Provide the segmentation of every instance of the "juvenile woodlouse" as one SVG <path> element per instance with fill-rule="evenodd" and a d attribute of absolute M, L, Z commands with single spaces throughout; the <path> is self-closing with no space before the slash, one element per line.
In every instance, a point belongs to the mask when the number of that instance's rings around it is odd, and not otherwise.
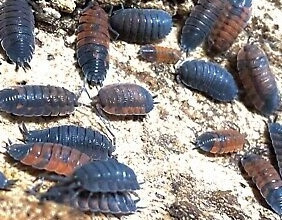
<path fill-rule="evenodd" d="M 2 172 L 0 172 L 0 189 L 3 190 L 10 190 L 13 185 L 15 184 L 16 180 L 8 180 Z"/>
<path fill-rule="evenodd" d="M 31 61 L 33 52 L 35 47 L 34 26 L 34 17 L 31 8 L 26 0 L 6 0 L 0 8 L 0 39 L 2 47 L 5 50 L 6 54 L 11 61 L 16 64 L 16 68 L 21 67 L 25 69 L 30 68 L 29 62 Z"/>
<path fill-rule="evenodd" d="M 100 109 L 104 112 L 110 115 L 124 115 L 122 116 L 131 115 L 139 115 L 143 116 L 150 112 L 153 108 L 155 103 L 153 99 L 157 96 L 153 96 L 144 88 L 136 84 L 124 83 L 119 83 L 108 85 L 100 89 L 97 96 L 92 99 L 92 105 L 99 111 Z"/>
<path fill-rule="evenodd" d="M 111 26 L 119 35 L 119 39 L 123 40 L 127 42 L 132 43 L 145 44 L 154 42 L 164 38 L 164 37 L 170 33 L 172 26 L 172 18 L 170 14 L 162 10 L 152 9 L 141 9 L 129 8 L 127 9 L 121 9 L 113 12 L 113 14 L 110 18 L 110 22 Z"/>
<path fill-rule="evenodd" d="M 109 23 L 108 14 L 96 3 L 91 3 L 83 12 L 80 17 L 79 21 L 79 25 L 77 31 L 77 56 L 78 62 L 86 78 L 87 82 L 91 85 L 101 85 L 105 78 L 109 67 L 109 60 L 108 51 L 110 39 L 109 29 L 108 31 Z"/>
<path fill-rule="evenodd" d="M 60 178 L 61 182 L 59 183 L 64 186 L 71 182 L 72 188 L 79 187 L 85 190 L 92 192 L 111 192 L 132 191 L 140 189 L 139 183 L 137 182 L 136 175 L 132 169 L 126 165 L 118 162 L 117 160 L 110 158 L 105 161 L 92 161 L 80 167 L 73 172 L 72 176 L 63 178 L 63 179 Z"/>
<path fill-rule="evenodd" d="M 51 187 L 48 191 L 40 196 L 40 201 L 50 200 L 59 203 L 68 205 L 76 208 L 82 211 L 89 211 L 94 213 L 125 214 L 129 214 L 133 213 L 137 210 L 136 203 L 140 200 L 133 200 L 129 192 L 120 192 L 110 193 L 112 192 L 100 193 L 102 192 L 94 193 L 83 190 L 84 191 L 70 189 L 63 187 L 58 186 L 54 185 L 56 186 Z"/>
<path fill-rule="evenodd" d="M 59 144 L 49 143 L 30 143 L 28 144 L 14 144 L 8 147 L 7 150 L 8 155 L 14 159 L 26 165 L 32 166 L 34 168 L 38 169 L 42 169 L 59 174 L 67 176 L 73 173 L 74 170 L 82 165 L 91 161 L 91 158 L 87 155 L 83 153 L 76 149 Z"/>
<path fill-rule="evenodd" d="M 282 215 L 282 183 L 281 178 L 278 173 L 275 169 L 271 164 L 271 163 L 265 160 L 260 156 L 253 154 L 244 157 L 241 162 L 245 170 L 252 179 L 255 184 L 260 191 L 261 194 L 269 205 L 277 214 Z"/>
<path fill-rule="evenodd" d="M 258 111 L 265 115 L 269 115 L 276 111 L 280 106 L 280 97 L 276 82 L 275 77 L 272 73 L 269 67 L 269 63 L 267 57 L 263 51 L 254 44 L 246 44 L 239 52 L 237 58 L 237 67 L 239 71 L 239 76 L 245 89 L 247 98 L 254 106 Z"/>
<path fill-rule="evenodd" d="M 64 125 L 50 128 L 41 130 L 36 130 L 28 131 L 25 125 L 23 123 L 20 129 L 26 143 L 40 142 L 44 142 L 57 143 L 74 148 L 88 155 L 94 160 L 107 160 L 112 153 L 115 149 L 110 140 L 104 135 L 98 131 L 87 128 L 77 126 L 73 125 Z"/>
<path fill-rule="evenodd" d="M 272 144 L 273 147 L 275 152 L 276 157 L 278 164 L 280 175 L 282 178 L 282 125 L 278 123 L 269 123 L 268 125 L 268 129 Z"/>
<path fill-rule="evenodd" d="M 180 44 L 181 44 L 181 49 L 188 52 L 193 50 L 203 42 L 206 37 L 209 33 L 215 22 L 221 13 L 224 6 L 224 0 L 199 0 L 196 6 L 192 10 L 189 16 L 186 20 L 184 25 L 182 29 Z"/>
<path fill-rule="evenodd" d="M 222 13 L 220 15 L 216 21 L 208 37 L 208 50 L 211 54 L 215 54 L 223 52 L 229 49 L 240 33 L 246 26 L 249 19 L 250 19 L 252 10 L 251 5 L 252 7 L 252 0 L 227 0 Z"/>
<path fill-rule="evenodd" d="M 238 92 L 238 88 L 234 79 L 232 75 L 228 71 L 216 64 L 211 62 L 206 62 L 202 60 L 194 60 L 190 61 L 185 61 L 180 67 L 178 71 L 178 77 L 181 82 L 188 87 L 198 90 L 205 93 L 209 96 L 216 100 L 224 102 L 228 102 L 234 100 L 237 96 Z"/>
<path fill-rule="evenodd" d="M 209 132 L 206 132 L 199 136 L 196 140 L 196 146 L 203 150 L 204 151 L 216 154 L 230 153 L 242 150 L 245 143 L 245 136 L 236 130 L 230 129 L 226 129 L 228 130 L 221 130 Z"/>
<path fill-rule="evenodd" d="M 10 88 L 0 90 L 0 111 L 11 113 L 14 115 L 30 117 L 39 116 L 61 116 L 68 115 L 74 112 L 76 106 L 78 106 L 78 97 L 72 92 L 62 87 L 35 85 L 26 85 L 22 86 L 17 86 Z"/>
<path fill-rule="evenodd" d="M 152 45 L 145 45 L 141 47 L 138 53 L 143 59 L 148 61 L 151 62 L 163 63 L 170 64 L 174 64 L 178 61 L 179 61 L 181 57 L 181 53 L 179 50 L 165 47 Z"/>

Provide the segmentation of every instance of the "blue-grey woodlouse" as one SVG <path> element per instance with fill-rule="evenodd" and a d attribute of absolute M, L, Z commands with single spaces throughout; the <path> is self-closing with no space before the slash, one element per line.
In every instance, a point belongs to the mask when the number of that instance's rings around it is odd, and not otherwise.
<path fill-rule="evenodd" d="M 276 157 L 278 164 L 279 171 L 280 173 L 281 178 L 282 176 L 282 125 L 278 123 L 269 123 L 268 125 L 268 129 L 272 144 L 273 147 L 275 152 Z"/>
<path fill-rule="evenodd" d="M 113 12 L 113 14 L 110 18 L 110 22 L 111 26 L 119 35 L 119 39 L 123 40 L 130 43 L 147 44 L 162 39 L 167 35 L 168 35 L 171 30 L 172 26 L 172 18 L 170 14 L 162 10 L 152 9 L 140 9 L 131 8 L 127 9 L 121 9 Z"/>
<path fill-rule="evenodd" d="M 5 51 L 9 59 L 14 63 L 16 63 L 16 68 L 21 67 L 25 69 L 30 68 L 29 63 L 31 61 L 33 52 L 35 47 L 34 26 L 34 17 L 31 8 L 26 0 L 6 0 L 3 4 L 0 9 L 0 39 L 2 47 Z"/>
<path fill-rule="evenodd" d="M 83 12 L 79 20 L 79 25 L 77 31 L 77 56 L 78 62 L 86 78 L 87 82 L 91 85 L 101 85 L 105 78 L 109 67 L 109 59 L 108 52 L 109 44 L 110 40 L 108 14 L 96 3 L 91 3 Z"/>
<path fill-rule="evenodd" d="M 196 6 L 192 10 L 189 16 L 186 20 L 184 25 L 182 29 L 180 44 L 181 44 L 181 49 L 188 52 L 193 50 L 202 43 L 210 31 L 215 22 L 222 11 L 224 4 L 224 0 L 199 0 Z"/>
<path fill-rule="evenodd" d="M 228 102 L 234 100 L 237 96 L 238 92 L 238 88 L 234 79 L 232 75 L 228 71 L 216 64 L 211 62 L 207 62 L 202 60 L 194 60 L 190 61 L 185 61 L 180 67 L 178 71 L 178 76 L 181 82 L 185 85 L 192 88 L 203 92 L 214 99 L 220 101 L 224 102 Z"/>
<path fill-rule="evenodd" d="M 275 76 L 271 71 L 269 65 L 268 59 L 265 53 L 260 48 L 253 44 L 247 44 L 240 50 L 237 56 L 237 67 L 239 71 L 239 76 L 242 82 L 246 95 L 248 101 L 252 103 L 255 108 L 260 112 L 265 115 L 269 115 L 273 113 L 278 110 L 281 105 L 280 97 L 279 92 L 276 81 Z"/>
<path fill-rule="evenodd" d="M 260 155 L 250 154 L 242 158 L 241 162 L 245 170 L 252 179 L 255 184 L 260 191 L 261 194 L 269 205 L 277 214 L 282 215 L 282 183 L 281 178 L 276 170 L 269 161 L 264 160 Z"/>
<path fill-rule="evenodd" d="M 11 189 L 11 188 L 15 183 L 17 180 L 8 180 L 2 172 L 0 172 L 0 189 L 3 190 L 7 190 Z"/>
<path fill-rule="evenodd" d="M 122 215 L 134 213 L 137 209 L 136 204 L 139 200 L 133 200 L 129 192 L 114 192 L 116 193 L 107 192 L 103 193 L 99 192 L 95 193 L 84 190 L 78 189 L 75 190 L 70 188 L 57 186 L 50 187 L 47 192 L 40 195 L 40 200 L 43 201 L 48 200 L 63 204 L 67 204 L 68 205 L 76 208 L 82 211 L 88 211 L 96 213 L 122 214 Z"/>
<path fill-rule="evenodd" d="M 67 183 L 73 183 L 72 186 L 75 187 L 80 187 L 85 190 L 92 192 L 108 192 L 127 191 L 131 191 L 140 189 L 139 183 L 137 181 L 136 175 L 132 169 L 126 165 L 118 162 L 117 160 L 110 158 L 105 161 L 100 161 L 96 160 L 82 166 L 74 171 L 73 175 L 71 177 L 67 177 L 61 180 L 61 184 L 64 185 Z"/>
<path fill-rule="evenodd" d="M 14 115 L 30 117 L 37 116 L 61 116 L 68 115 L 74 112 L 76 106 L 78 106 L 78 97 L 72 92 L 62 87 L 35 85 L 26 85 L 22 86 L 17 86 L 10 88 L 0 90 L 0 111 L 11 113 Z"/>
<path fill-rule="evenodd" d="M 23 123 L 20 129 L 24 137 L 24 140 L 26 143 L 41 142 L 59 143 L 63 145 L 72 147 L 86 154 L 95 160 L 107 160 L 112 153 L 115 149 L 110 140 L 104 135 L 98 131 L 87 128 L 77 126 L 73 125 L 64 125 L 50 128 L 41 130 L 36 130 L 28 131 Z"/>

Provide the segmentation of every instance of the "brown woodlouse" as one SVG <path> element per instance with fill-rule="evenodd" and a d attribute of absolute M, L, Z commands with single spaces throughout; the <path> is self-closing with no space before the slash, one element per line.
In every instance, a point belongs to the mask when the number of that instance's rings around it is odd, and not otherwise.
<path fill-rule="evenodd" d="M 9 156 L 18 161 L 26 165 L 32 166 L 37 169 L 42 169 L 62 175 L 68 176 L 68 175 L 72 174 L 74 170 L 84 164 L 88 163 L 91 159 L 88 155 L 83 153 L 76 149 L 59 144 L 49 143 L 31 143 L 27 144 L 14 144 L 8 147 L 7 148 L 7 152 Z"/>
<path fill-rule="evenodd" d="M 30 117 L 39 116 L 61 116 L 68 115 L 74 112 L 76 106 L 78 106 L 78 97 L 72 92 L 62 87 L 35 85 L 26 85 L 22 86 L 17 86 L 10 88 L 0 90 L 0 111 L 11 113 L 14 115 Z"/>
<path fill-rule="evenodd" d="M 151 62 L 163 63 L 170 64 L 174 64 L 178 61 L 179 61 L 181 57 L 181 53 L 179 50 L 165 47 L 152 45 L 145 45 L 141 47 L 138 53 L 143 59 L 148 61 Z"/>
<path fill-rule="evenodd" d="M 224 9 L 216 21 L 208 37 L 207 44 L 208 42 L 208 53 L 215 54 L 223 52 L 229 49 L 238 36 L 241 31 L 246 27 L 247 23 L 251 16 L 252 8 L 251 9 L 252 4 L 252 0 L 227 0 Z"/>
<path fill-rule="evenodd" d="M 101 85 L 105 78 L 109 67 L 109 60 L 108 51 L 110 39 L 109 28 L 109 23 L 108 14 L 95 2 L 90 4 L 83 12 L 79 19 L 79 25 L 77 31 L 77 56 L 78 62 L 84 74 L 87 81 L 90 85 Z"/>
<path fill-rule="evenodd" d="M 258 111 L 265 115 L 270 115 L 280 107 L 280 97 L 276 82 L 275 77 L 272 73 L 269 67 L 269 63 L 267 57 L 263 51 L 254 44 L 247 44 L 240 50 L 237 56 L 237 67 L 239 71 L 239 76 L 245 89 L 247 100 L 251 100 L 250 101 Z"/>
<path fill-rule="evenodd" d="M 157 96 L 152 96 L 149 91 L 142 87 L 136 84 L 126 83 L 119 83 L 115 84 L 108 85 L 100 89 L 97 96 L 92 99 L 92 104 L 100 113 L 100 110 L 110 115 L 121 115 L 126 116 L 130 115 L 132 116 L 137 115 L 144 116 L 151 111 L 156 103 L 153 99 Z"/>
<path fill-rule="evenodd" d="M 99 192 L 95 193 L 84 190 L 78 189 L 75 190 L 64 187 L 56 186 L 51 187 L 47 192 L 40 195 L 40 200 L 43 201 L 48 200 L 63 204 L 69 205 L 82 211 L 89 211 L 95 213 L 115 214 L 124 215 L 133 213 L 137 210 L 136 203 L 141 199 L 133 200 L 129 192 L 117 192 L 113 193 L 109 192 L 103 193 Z"/>
<path fill-rule="evenodd" d="M 281 178 L 278 173 L 269 161 L 264 160 L 260 155 L 250 154 L 242 158 L 241 162 L 245 170 L 252 179 L 255 184 L 260 191 L 261 194 L 269 205 L 277 214 L 282 215 L 282 183 Z"/>
<path fill-rule="evenodd" d="M 216 154 L 230 153 L 242 150 L 244 145 L 246 141 L 245 136 L 236 130 L 230 129 L 226 129 L 228 130 L 219 130 L 210 132 L 206 132 L 199 136 L 196 140 L 196 146 L 204 151 Z"/>

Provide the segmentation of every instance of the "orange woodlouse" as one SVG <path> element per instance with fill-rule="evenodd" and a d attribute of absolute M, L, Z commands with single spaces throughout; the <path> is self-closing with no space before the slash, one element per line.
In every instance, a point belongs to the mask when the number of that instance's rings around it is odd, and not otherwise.
<path fill-rule="evenodd" d="M 179 50 L 165 47 L 152 45 L 145 45 L 141 47 L 138 53 L 143 59 L 148 61 L 151 62 L 163 63 L 170 64 L 174 64 L 178 61 L 179 61 L 181 57 L 181 53 Z"/>
<path fill-rule="evenodd" d="M 276 170 L 269 161 L 264 160 L 260 155 L 251 154 L 242 158 L 241 162 L 245 170 L 252 179 L 254 183 L 255 183 L 261 194 L 269 205 L 277 214 L 282 215 L 282 182 L 281 178 Z"/>
<path fill-rule="evenodd" d="M 8 147 L 7 148 L 7 152 L 9 156 L 18 161 L 26 165 L 29 165 L 37 169 L 42 169 L 62 175 L 68 176 L 68 175 L 72 174 L 74 170 L 78 167 L 91 161 L 91 158 L 86 154 L 80 152 L 79 150 L 59 144 L 49 143 L 31 143 L 27 144 L 14 144 Z"/>
<path fill-rule="evenodd" d="M 245 136 L 236 130 L 230 129 L 226 129 L 228 130 L 219 130 L 210 132 L 206 132 L 201 135 L 197 137 L 195 145 L 204 151 L 216 154 L 230 153 L 242 150 L 244 145 L 246 141 Z"/>

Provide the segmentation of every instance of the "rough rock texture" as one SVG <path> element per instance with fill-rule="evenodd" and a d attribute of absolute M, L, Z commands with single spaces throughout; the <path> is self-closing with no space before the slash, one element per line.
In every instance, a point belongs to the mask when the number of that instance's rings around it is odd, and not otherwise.
<path fill-rule="evenodd" d="M 117 136 L 117 148 L 115 154 L 121 162 L 128 164 L 137 172 L 139 182 L 145 182 L 139 192 L 141 199 L 139 206 L 144 207 L 138 212 L 122 219 L 214 219 L 218 220 L 237 219 L 280 219 L 268 207 L 254 186 L 238 166 L 239 154 L 235 154 L 216 157 L 193 150 L 195 137 L 199 133 L 209 130 L 225 128 L 235 123 L 246 136 L 249 143 L 241 153 L 242 154 L 255 147 L 259 153 L 263 153 L 275 164 L 266 130 L 266 119 L 243 104 L 244 98 L 227 104 L 217 103 L 199 93 L 188 89 L 174 81 L 175 68 L 171 66 L 150 64 L 139 60 L 137 56 L 138 46 L 115 40 L 110 46 L 110 67 L 105 85 L 118 82 L 130 82 L 137 83 L 151 90 L 153 94 L 157 94 L 159 103 L 144 121 L 112 121 L 112 130 Z M 73 14 L 59 13 L 49 1 L 36 1 L 37 24 L 36 35 L 37 43 L 33 60 L 31 62 L 32 69 L 25 72 L 21 69 L 15 73 L 15 66 L 2 59 L 0 89 L 19 84 L 48 84 L 65 87 L 73 91 L 78 91 L 82 85 L 79 68 L 76 64 L 74 46 L 75 41 L 74 28 L 83 3 L 81 0 Z M 64 206 L 51 203 L 40 205 L 35 197 L 25 194 L 25 190 L 35 185 L 34 181 L 40 172 L 14 162 L 4 155 L 0 154 L 0 170 L 4 172 L 9 179 L 19 179 L 16 185 L 11 192 L 0 191 L 0 219 L 107 219 L 107 217 L 86 215 Z M 235 75 L 237 74 L 235 57 L 239 49 L 247 40 L 249 36 L 264 49 L 270 60 L 271 68 L 276 76 L 280 92 L 282 87 L 282 25 L 282 5 L 280 0 L 262 1 L 254 1 L 253 16 L 245 32 L 241 33 L 237 41 L 227 53 L 213 59 L 218 63 L 226 67 Z M 66 124 L 74 124 L 105 130 L 99 118 L 89 107 L 81 105 L 72 116 L 61 118 L 21 118 L 2 113 L 0 115 L 0 150 L 4 153 L 8 137 L 13 142 L 19 142 L 21 135 L 18 129 L 18 124 L 24 121 L 29 129 L 37 129 Z M 183 18 L 179 16 L 171 33 L 160 45 L 178 48 L 177 38 Z M 167 1 L 136 1 L 134 5 L 158 7 L 175 3 Z M 189 59 L 198 59 L 213 60 L 206 55 L 200 46 L 196 51 L 188 55 Z M 85 92 L 79 101 L 86 104 L 91 103 Z M 95 88 L 88 91 L 92 97 L 98 93 Z M 42 13 L 48 14 L 49 20 L 43 20 Z M 188 10 L 193 5 L 191 1 L 186 1 Z M 278 112 L 278 122 L 282 122 L 282 114 Z M 186 2 L 176 7 L 182 7 Z M 187 57 L 183 53 L 183 59 Z M 46 185 L 52 184 L 46 181 Z"/>

